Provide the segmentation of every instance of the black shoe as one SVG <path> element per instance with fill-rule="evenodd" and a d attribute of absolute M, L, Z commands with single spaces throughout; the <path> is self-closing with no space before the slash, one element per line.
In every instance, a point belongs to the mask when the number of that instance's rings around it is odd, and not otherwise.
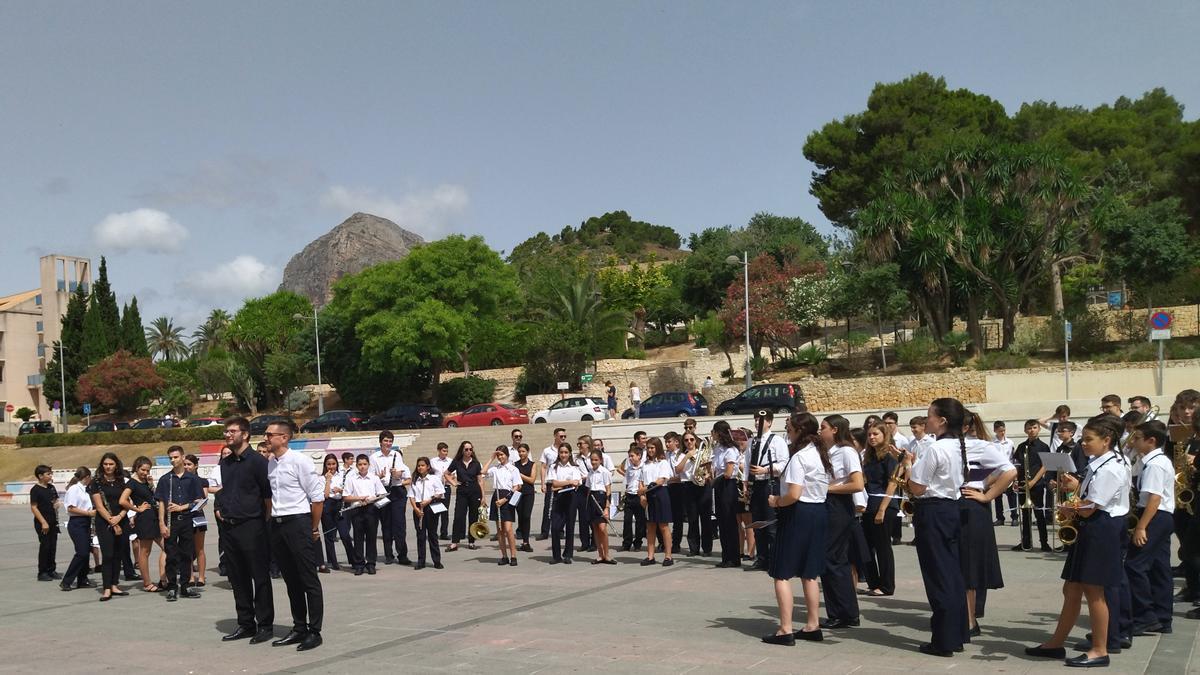
<path fill-rule="evenodd" d="M 656 560 L 652 558 L 646 558 L 641 561 L 640 566 L 648 566 L 657 564 Z"/>
<path fill-rule="evenodd" d="M 827 618 L 819 623 L 821 629 L 829 629 L 834 630 L 860 626 L 860 619 L 858 618 L 851 619 Z"/>
<path fill-rule="evenodd" d="M 897 546 L 901 545 L 901 539 L 899 538 L 893 538 L 892 541 L 893 546 Z"/>
<path fill-rule="evenodd" d="M 178 591 L 173 588 L 168 590 L 166 596 L 166 600 L 169 602 L 173 602 L 177 601 L 178 597 Z"/>
<path fill-rule="evenodd" d="M 396 564 L 404 566 L 410 566 L 413 564 L 411 560 L 407 558 L 399 558 L 396 562 Z"/>
<path fill-rule="evenodd" d="M 1132 629 L 1132 634 L 1134 637 L 1145 636 L 1151 634 L 1160 633 L 1162 629 L 1162 625 L 1156 622 L 1156 623 L 1144 625 L 1135 625 Z"/>
<path fill-rule="evenodd" d="M 442 563 L 438 562 L 433 565 L 434 569 L 438 569 L 439 570 L 444 569 L 444 565 Z"/>
<path fill-rule="evenodd" d="M 795 642 L 795 636 L 791 633 L 786 633 L 781 635 L 775 634 L 762 637 L 762 642 L 769 644 L 788 646 L 794 646 Z"/>
<path fill-rule="evenodd" d="M 518 549 L 519 551 L 526 552 L 533 552 L 533 549 L 529 543 L 525 541 Z"/>
<path fill-rule="evenodd" d="M 390 565 L 395 563 L 395 558 L 392 556 L 386 556 L 385 559 L 384 564 L 386 565 Z"/>
<path fill-rule="evenodd" d="M 1005 525 L 1005 521 L 1003 518 L 999 518 L 995 520 L 993 524 L 1001 526 Z"/>
<path fill-rule="evenodd" d="M 335 563 L 330 566 L 331 570 L 335 571 L 339 571 L 341 570 L 341 566 L 339 564 Z"/>
<path fill-rule="evenodd" d="M 549 564 L 553 565 L 563 563 L 562 559 L 558 558 L 556 558 L 551 560 Z"/>
<path fill-rule="evenodd" d="M 674 562 L 672 558 L 668 558 L 663 560 L 662 566 L 666 567 L 673 566 Z"/>
<path fill-rule="evenodd" d="M 92 572 L 95 573 L 101 573 L 102 571 L 102 567 L 101 565 L 97 565 L 93 568 Z"/>
<path fill-rule="evenodd" d="M 269 576 L 273 579 L 277 579 L 281 578 L 281 572 L 279 571 L 271 571 Z"/>
<path fill-rule="evenodd" d="M 924 643 L 919 646 L 919 652 L 928 655 L 940 657 L 951 657 L 954 652 L 936 649 L 931 643 Z"/>
<path fill-rule="evenodd" d="M 367 575 L 375 575 L 376 573 L 376 568 L 374 567 L 368 567 L 366 571 Z"/>
<path fill-rule="evenodd" d="M 500 566 L 504 566 L 508 565 L 509 559 L 505 557 L 503 557 L 496 563 Z"/>
<path fill-rule="evenodd" d="M 1066 659 L 1065 665 L 1069 667 L 1080 667 L 1084 668 L 1099 667 L 1106 667 L 1110 665 L 1110 660 L 1108 655 L 1094 658 L 1089 658 L 1086 653 L 1072 658 Z"/>
<path fill-rule="evenodd" d="M 319 646 L 323 643 L 322 639 L 319 633 L 309 633 L 297 647 L 297 651 L 307 651 L 315 648 Z"/>
<path fill-rule="evenodd" d="M 969 629 L 968 633 L 970 637 L 977 637 L 981 636 L 981 629 L 977 622 L 975 626 Z"/>
<path fill-rule="evenodd" d="M 728 569 L 731 568 L 740 568 L 741 566 L 739 562 L 722 562 L 715 565 L 716 568 Z"/>
<path fill-rule="evenodd" d="M 632 546 L 630 545 L 623 545 L 617 550 L 620 552 L 628 552 L 632 550 Z"/>
<path fill-rule="evenodd" d="M 514 558 L 510 560 L 509 565 L 510 566 L 517 566 L 518 564 L 517 560 Z"/>
<path fill-rule="evenodd" d="M 354 574 L 355 576 L 359 576 L 363 575 L 365 570 L 362 568 L 355 568 L 354 570 Z"/>
<path fill-rule="evenodd" d="M 255 635 L 255 630 L 240 626 L 235 631 L 221 637 L 222 641 L 234 641 L 249 638 Z"/>
<path fill-rule="evenodd" d="M 1024 649 L 1026 655 L 1035 657 L 1044 658 L 1061 659 L 1065 658 L 1066 649 L 1061 647 L 1057 648 L 1048 648 L 1039 646 L 1027 647 Z M 1088 648 L 1090 649 L 1090 644 Z"/>
<path fill-rule="evenodd" d="M 1011 547 L 1010 550 L 1016 552 L 1024 552 L 1032 549 L 1032 547 L 1027 548 L 1022 544 L 1016 544 Z"/>
<path fill-rule="evenodd" d="M 1174 596 L 1174 601 L 1185 602 L 1190 602 L 1198 599 L 1196 594 L 1191 588 L 1184 588 Z"/>
<path fill-rule="evenodd" d="M 747 571 L 768 571 L 768 566 L 764 564 L 759 563 L 755 563 L 747 568 Z"/>
<path fill-rule="evenodd" d="M 699 557 L 699 552 L 695 550 L 690 550 L 687 555 L 690 557 Z"/>
<path fill-rule="evenodd" d="M 75 588 L 68 584 L 60 584 L 60 590 L 66 592 L 68 592 L 74 590 L 74 589 Z"/>
<path fill-rule="evenodd" d="M 300 643 L 305 639 L 306 634 L 293 629 L 284 637 L 271 642 L 271 646 L 286 646 Z"/>
<path fill-rule="evenodd" d="M 1171 568 L 1172 578 L 1184 578 L 1186 573 L 1182 564 L 1175 566 Z"/>
<path fill-rule="evenodd" d="M 130 575 L 126 575 L 125 578 L 127 582 L 132 582 L 141 581 L 142 577 L 138 574 L 134 573 L 136 574 Z"/>
<path fill-rule="evenodd" d="M 274 637 L 273 632 L 273 626 L 269 626 L 265 627 L 260 627 L 258 630 L 250 640 L 250 644 L 257 644 L 271 640 Z"/>
<path fill-rule="evenodd" d="M 327 574 L 331 571 L 329 567 L 323 565 L 318 567 L 318 573 Z"/>
<path fill-rule="evenodd" d="M 632 548 L 633 553 L 634 552 L 640 552 L 642 547 L 643 546 L 639 543 L 635 543 Z"/>
<path fill-rule="evenodd" d="M 1052 552 L 1052 547 L 1046 542 L 1042 542 L 1040 545 L 1040 550 L 1043 552 Z"/>
<path fill-rule="evenodd" d="M 1200 608 L 1195 608 L 1186 612 L 1185 617 L 1189 619 L 1200 619 Z"/>
<path fill-rule="evenodd" d="M 56 572 L 57 571 L 53 571 L 49 573 L 52 579 L 59 580 L 63 579 L 61 574 Z"/>
<path fill-rule="evenodd" d="M 56 580 L 51 574 L 47 573 L 39 573 L 37 576 L 37 581 L 42 582 L 46 582 Z"/>
<path fill-rule="evenodd" d="M 191 589 L 185 588 L 179 593 L 179 597 L 191 599 L 198 599 L 202 597 L 200 593 L 196 591 Z"/>
<path fill-rule="evenodd" d="M 226 565 L 224 563 L 220 563 L 218 567 L 218 572 L 220 576 L 228 576 L 227 569 Z"/>
<path fill-rule="evenodd" d="M 573 563 L 573 559 L 569 557 L 562 559 L 562 564 L 568 564 L 568 565 Z"/>
<path fill-rule="evenodd" d="M 823 641 L 823 632 L 818 628 L 817 630 L 811 631 L 798 630 L 793 632 L 794 638 L 798 640 L 811 641 Z"/>
<path fill-rule="evenodd" d="M 76 583 L 76 588 L 92 588 L 96 587 L 96 584 L 87 579 L 85 579 Z"/>
<path fill-rule="evenodd" d="M 543 534 L 542 535 L 538 535 L 535 539 L 537 541 L 544 541 L 548 539 L 549 539 L 549 535 Z"/>
<path fill-rule="evenodd" d="M 414 571 L 424 569 L 426 566 L 426 564 L 422 562 L 417 562 L 412 568 Z"/>

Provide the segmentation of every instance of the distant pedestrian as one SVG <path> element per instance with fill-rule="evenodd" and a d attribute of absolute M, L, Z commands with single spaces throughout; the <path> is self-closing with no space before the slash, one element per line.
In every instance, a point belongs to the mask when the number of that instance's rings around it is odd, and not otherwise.
<path fill-rule="evenodd" d="M 617 418 L 617 394 L 616 389 L 612 382 L 609 380 L 605 382 L 606 390 L 606 394 L 607 412 L 609 419 L 616 420 Z"/>
<path fill-rule="evenodd" d="M 707 376 L 702 386 L 706 389 L 714 387 L 714 382 L 711 376 Z"/>
<path fill-rule="evenodd" d="M 632 411 L 635 419 L 640 419 L 640 407 L 642 399 L 640 387 L 633 382 L 629 383 Z"/>

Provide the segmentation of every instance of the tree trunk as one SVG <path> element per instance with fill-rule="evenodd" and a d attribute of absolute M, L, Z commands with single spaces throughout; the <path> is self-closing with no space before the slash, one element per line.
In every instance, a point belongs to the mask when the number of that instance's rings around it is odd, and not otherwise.
<path fill-rule="evenodd" d="M 463 349 L 458 353 L 462 362 L 464 377 L 471 377 L 471 370 L 469 360 L 469 349 Z"/>
<path fill-rule="evenodd" d="M 983 335 L 980 324 L 978 301 L 974 294 L 968 293 L 966 298 L 967 314 L 967 331 L 971 339 L 971 344 L 968 350 L 968 355 L 975 355 L 982 354 L 984 345 Z"/>
<path fill-rule="evenodd" d="M 1056 261 L 1051 263 L 1050 269 L 1051 275 L 1052 297 L 1053 308 L 1055 315 L 1062 315 L 1064 312 L 1064 303 L 1060 262 Z"/>

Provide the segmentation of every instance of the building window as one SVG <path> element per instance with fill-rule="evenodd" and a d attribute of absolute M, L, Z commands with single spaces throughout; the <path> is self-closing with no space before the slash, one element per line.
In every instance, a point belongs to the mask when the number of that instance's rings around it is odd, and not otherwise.
<path fill-rule="evenodd" d="M 38 293 L 35 297 L 35 305 L 37 306 L 41 306 L 42 304 L 42 295 Z"/>
<path fill-rule="evenodd" d="M 36 322 L 36 332 L 40 333 L 44 333 L 43 321 L 40 321 L 40 320 Z"/>

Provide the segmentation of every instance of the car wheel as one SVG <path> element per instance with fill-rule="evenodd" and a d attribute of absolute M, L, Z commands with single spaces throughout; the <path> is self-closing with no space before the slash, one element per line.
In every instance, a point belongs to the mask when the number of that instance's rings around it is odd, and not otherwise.
<path fill-rule="evenodd" d="M 334 430 L 338 432 L 343 432 L 347 431 L 347 428 L 343 426 L 339 426 Z"/>
<path fill-rule="evenodd" d="M 731 416 L 735 414 L 734 410 L 731 408 L 726 408 L 718 411 L 718 415 L 725 416 Z"/>
<path fill-rule="evenodd" d="M 500 426 L 504 423 L 499 419 L 495 419 L 491 421 L 490 426 Z"/>
<path fill-rule="evenodd" d="M 452 421 L 447 423 L 447 428 L 457 428 L 458 424 Z"/>
<path fill-rule="evenodd" d="M 542 424 L 547 423 L 547 419 L 546 418 L 538 417 L 539 418 L 535 418 L 533 422 L 536 424 Z"/>
<path fill-rule="evenodd" d="M 776 409 L 775 413 L 781 415 L 789 415 L 792 413 L 792 409 L 786 406 L 782 406 Z"/>
<path fill-rule="evenodd" d="M 588 415 L 584 415 L 581 417 L 581 421 L 589 422 L 594 421 L 594 419 L 590 414 Z"/>
<path fill-rule="evenodd" d="M 676 414 L 677 419 L 678 418 L 685 418 L 690 416 L 690 414 L 686 411 L 681 411 Z"/>

